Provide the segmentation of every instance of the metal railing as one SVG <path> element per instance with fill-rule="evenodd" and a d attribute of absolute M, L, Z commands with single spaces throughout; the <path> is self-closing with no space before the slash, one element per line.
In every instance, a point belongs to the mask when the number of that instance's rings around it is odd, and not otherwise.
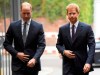
<path fill-rule="evenodd" d="M 3 48 L 4 36 L 2 36 L 4 35 L 0 36 L 0 75 L 11 75 L 11 57 L 9 53 Z"/>
<path fill-rule="evenodd" d="M 6 0 L 3 0 L 2 2 L 2 6 L 3 10 L 2 8 L 3 12 L 3 16 L 2 14 L 4 21 L 5 22 L 1 25 L 4 25 L 4 28 L 0 31 L 4 32 L 6 32 L 7 28 L 6 29 L 7 24 L 6 20 L 8 13 L 7 15 L 7 10 L 8 8 L 6 7 L 9 7 L 9 16 L 12 21 L 15 21 L 19 19 L 20 17 L 20 5 L 22 1 L 25 1 L 23 0 L 10 0 L 8 1 L 8 5 L 5 4 L 7 3 Z M 4 33 L 2 33 L 0 32 L 0 75 L 12 75 L 11 72 L 11 57 L 9 53 L 3 48 L 4 37 L 5 37 Z"/>

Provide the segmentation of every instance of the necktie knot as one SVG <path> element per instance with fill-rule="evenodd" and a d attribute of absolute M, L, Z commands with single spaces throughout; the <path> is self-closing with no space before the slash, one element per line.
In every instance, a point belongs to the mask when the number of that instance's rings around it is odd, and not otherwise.
<path fill-rule="evenodd" d="M 28 22 L 24 22 L 24 25 L 28 24 L 26 23 Z"/>

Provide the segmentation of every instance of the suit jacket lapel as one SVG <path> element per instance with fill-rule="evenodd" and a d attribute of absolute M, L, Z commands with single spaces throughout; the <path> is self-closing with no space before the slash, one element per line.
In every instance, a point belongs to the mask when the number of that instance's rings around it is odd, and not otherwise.
<path fill-rule="evenodd" d="M 70 45 L 72 44 L 70 32 L 70 24 L 67 24 L 65 30 L 65 34 L 68 40 Z"/>
<path fill-rule="evenodd" d="M 81 34 L 82 28 L 83 27 L 80 22 L 79 22 L 78 26 L 76 30 L 75 36 L 73 42 L 73 44 L 78 36 L 79 35 Z"/>
<path fill-rule="evenodd" d="M 34 24 L 32 20 L 31 21 L 28 33 L 25 44 L 26 46 L 29 42 L 30 40 L 31 42 L 31 37 L 29 37 L 34 35 L 32 34 L 34 31 Z"/>
<path fill-rule="evenodd" d="M 19 42 L 21 42 L 21 45 L 25 45 L 23 43 L 22 35 L 22 31 L 21 27 L 22 29 L 21 24 L 21 19 L 18 24 L 16 30 L 17 28 L 17 32 L 19 36 Z"/>

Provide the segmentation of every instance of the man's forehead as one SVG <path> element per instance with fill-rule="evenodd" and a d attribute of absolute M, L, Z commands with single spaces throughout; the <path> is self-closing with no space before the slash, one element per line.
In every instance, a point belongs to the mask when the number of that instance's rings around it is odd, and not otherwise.
<path fill-rule="evenodd" d="M 28 3 L 22 3 L 22 6 L 32 6 Z"/>
<path fill-rule="evenodd" d="M 25 8 L 32 8 L 31 4 L 27 2 L 23 2 L 25 3 L 22 3 L 21 7 L 22 9 Z"/>

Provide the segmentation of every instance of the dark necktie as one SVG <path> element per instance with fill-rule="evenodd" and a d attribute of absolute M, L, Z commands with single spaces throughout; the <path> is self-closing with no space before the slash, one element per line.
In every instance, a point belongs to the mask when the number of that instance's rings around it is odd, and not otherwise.
<path fill-rule="evenodd" d="M 75 25 L 72 25 L 72 41 L 73 41 L 75 33 Z"/>
<path fill-rule="evenodd" d="M 26 39 L 26 28 L 27 22 L 24 23 L 23 32 L 23 41 L 25 45 Z"/>

